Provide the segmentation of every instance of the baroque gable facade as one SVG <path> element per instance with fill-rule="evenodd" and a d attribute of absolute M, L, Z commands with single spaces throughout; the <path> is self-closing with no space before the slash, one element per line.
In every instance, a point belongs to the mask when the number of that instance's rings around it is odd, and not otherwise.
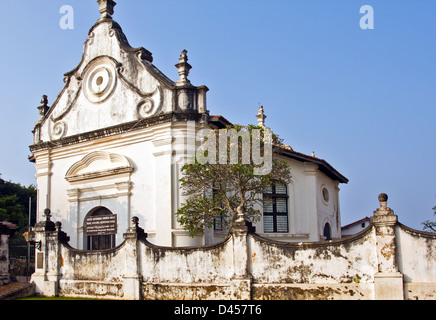
<path fill-rule="evenodd" d="M 111 0 L 99 0 L 101 17 L 90 30 L 84 46 L 82 58 L 76 68 L 64 75 L 65 86 L 49 108 L 46 95 L 39 106 L 40 119 L 35 123 L 31 161 L 35 163 L 38 192 L 37 209 L 39 221 L 46 208 L 50 208 L 54 220 L 62 222 L 63 228 L 70 236 L 72 245 L 79 249 L 110 248 L 123 242 L 123 233 L 129 226 L 133 216 L 139 217 L 151 243 L 163 246 L 174 247 L 212 244 L 224 239 L 225 233 L 219 226 L 193 238 L 176 222 L 175 213 L 184 201 L 180 187 L 181 168 L 193 152 L 192 147 L 199 143 L 195 137 L 198 130 L 222 128 L 231 123 L 223 117 L 210 115 L 207 105 L 207 86 L 193 86 L 188 79 L 191 66 L 188 62 L 187 50 L 183 50 L 176 65 L 180 78 L 173 82 L 153 65 L 152 53 L 143 48 L 132 48 L 118 23 L 112 19 L 115 3 Z M 260 222 L 254 224 L 259 234 L 275 240 L 301 242 L 341 238 L 339 195 L 339 185 L 349 181 L 325 160 L 297 152 L 287 145 L 280 148 L 280 157 L 289 163 L 293 180 L 284 188 L 274 187 L 266 193 L 279 201 L 265 212 Z M 102 223 L 108 230 L 91 234 L 89 222 L 108 215 L 116 215 L 115 226 Z M 259 123 L 263 125 L 265 117 L 261 108 L 258 115 Z"/>

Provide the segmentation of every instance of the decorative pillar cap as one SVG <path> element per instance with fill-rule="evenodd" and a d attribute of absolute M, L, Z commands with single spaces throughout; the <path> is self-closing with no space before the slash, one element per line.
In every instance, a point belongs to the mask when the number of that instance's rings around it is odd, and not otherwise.
<path fill-rule="evenodd" d="M 258 120 L 258 125 L 262 127 L 265 127 L 265 119 L 268 117 L 264 114 L 264 110 L 263 106 L 260 106 L 258 110 L 258 115 L 257 113 L 256 117 Z"/>
<path fill-rule="evenodd" d="M 62 229 L 62 223 L 59 221 L 58 220 L 55 224 L 56 231 L 61 231 Z"/>
<path fill-rule="evenodd" d="M 393 211 L 389 208 L 387 206 L 388 195 L 384 193 L 381 193 L 378 197 L 378 198 L 380 205 L 380 209 L 378 209 L 376 210 L 382 212 L 385 214 L 393 214 Z M 385 212 L 387 213 L 384 213 Z"/>
<path fill-rule="evenodd" d="M 125 240 L 130 239 L 141 239 L 145 240 L 147 237 L 148 236 L 147 233 L 145 233 L 143 228 L 139 227 L 139 218 L 135 216 L 131 218 L 131 226 L 123 236 Z"/>
<path fill-rule="evenodd" d="M 48 209 L 48 208 L 44 210 L 44 215 L 45 219 L 44 220 L 39 222 L 35 225 L 34 230 L 38 232 L 43 231 L 55 231 L 56 229 L 55 223 L 52 220 L 51 222 L 51 217 L 52 217 L 50 209 Z"/>
<path fill-rule="evenodd" d="M 98 0 L 97 2 L 99 6 L 99 11 L 101 14 L 101 16 L 99 20 L 108 19 L 112 19 L 112 15 L 114 14 L 114 8 L 117 4 L 115 1 L 111 0 Z"/>
<path fill-rule="evenodd" d="M 180 78 L 177 80 L 176 85 L 180 86 L 185 85 L 189 85 L 191 84 L 187 77 L 188 77 L 189 73 L 192 68 L 192 67 L 188 62 L 187 50 L 183 50 L 179 58 L 179 62 L 175 66 L 177 67 Z"/>
<path fill-rule="evenodd" d="M 48 111 L 49 109 L 48 103 L 48 99 L 47 95 L 43 95 L 40 103 L 42 103 L 37 108 L 41 117 L 42 119 Z"/>
<path fill-rule="evenodd" d="M 383 193 L 378 196 L 378 199 L 381 207 L 374 211 L 374 215 L 371 219 L 372 222 L 377 225 L 394 225 L 398 220 L 396 215 L 395 215 L 393 210 L 387 206 L 388 195 L 384 193 Z"/>
<path fill-rule="evenodd" d="M 52 211 L 48 208 L 47 207 L 44 211 L 44 215 L 46 219 L 46 221 L 50 221 L 51 215 L 52 217 L 51 212 Z"/>
<path fill-rule="evenodd" d="M 62 223 L 58 221 L 58 222 L 55 223 L 55 230 L 57 234 L 56 235 L 57 240 L 62 241 L 67 243 L 70 241 L 70 237 L 63 231 L 62 230 Z"/>
<path fill-rule="evenodd" d="M 387 202 L 388 199 L 388 195 L 384 193 L 381 193 L 378 197 L 378 199 L 380 203 L 383 202 Z"/>

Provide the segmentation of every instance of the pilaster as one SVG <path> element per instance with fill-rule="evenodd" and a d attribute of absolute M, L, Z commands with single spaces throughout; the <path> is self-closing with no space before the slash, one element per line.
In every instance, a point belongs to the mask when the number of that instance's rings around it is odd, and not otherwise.
<path fill-rule="evenodd" d="M 36 173 L 35 177 L 37 181 L 38 188 L 37 209 L 37 218 L 43 216 L 43 212 L 44 208 L 49 208 L 51 204 L 51 189 L 52 169 L 53 163 L 51 157 L 51 151 L 49 148 L 47 151 L 43 151 L 35 156 L 35 165 Z"/>
<path fill-rule="evenodd" d="M 155 158 L 154 178 L 155 180 L 155 213 L 156 235 L 156 244 L 163 246 L 167 246 L 171 247 L 173 245 L 172 232 L 172 226 L 173 214 L 172 210 L 173 206 L 173 201 L 172 188 L 173 182 L 172 169 L 173 153 L 172 144 L 173 140 L 171 127 L 167 127 L 165 132 L 157 133 L 153 142 L 154 149 L 153 154 Z"/>
<path fill-rule="evenodd" d="M 305 190 L 306 201 L 305 205 L 306 211 L 304 215 L 306 218 L 306 228 L 305 232 L 308 232 L 310 237 L 309 241 L 320 241 L 320 231 L 318 225 L 318 218 L 317 195 L 317 187 L 318 165 L 308 162 L 304 162 L 305 186 Z"/>

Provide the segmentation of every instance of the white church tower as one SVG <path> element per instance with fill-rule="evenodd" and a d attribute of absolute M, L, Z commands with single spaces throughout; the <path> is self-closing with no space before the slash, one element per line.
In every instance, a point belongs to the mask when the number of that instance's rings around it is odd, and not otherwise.
<path fill-rule="evenodd" d="M 138 216 L 150 242 L 163 246 L 189 246 L 213 243 L 223 238 L 225 231 L 219 227 L 192 238 L 178 224 L 174 214 L 184 201 L 180 187 L 180 169 L 193 152 L 190 146 L 195 145 L 195 132 L 203 128 L 222 128 L 230 124 L 223 116 L 210 116 L 206 102 L 207 86 L 193 86 L 188 78 L 191 66 L 188 62 L 187 50 L 183 50 L 176 65 L 180 78 L 174 82 L 161 73 L 153 64 L 152 54 L 144 48 L 132 48 L 118 23 L 112 19 L 116 3 L 112 0 L 98 0 L 101 17 L 90 30 L 84 46 L 82 58 L 76 68 L 64 75 L 65 86 L 49 108 L 47 96 L 44 96 L 39 107 L 40 118 L 35 125 L 31 161 L 35 163 L 38 192 L 38 219 L 41 220 L 45 208 L 50 208 L 54 221 L 61 221 L 64 230 L 71 238 L 70 244 L 78 249 L 91 250 L 110 249 L 122 243 L 122 235 L 129 226 L 132 217 Z M 265 209 L 263 220 L 256 225 L 257 232 L 263 236 L 284 241 L 315 241 L 340 237 L 339 184 L 349 181 L 324 160 L 296 152 L 290 147 L 282 147 L 281 156 L 289 162 L 294 180 L 286 187 L 273 186 L 264 196 L 274 200 L 274 205 Z M 263 126 L 266 117 L 261 109 L 257 117 Z"/>

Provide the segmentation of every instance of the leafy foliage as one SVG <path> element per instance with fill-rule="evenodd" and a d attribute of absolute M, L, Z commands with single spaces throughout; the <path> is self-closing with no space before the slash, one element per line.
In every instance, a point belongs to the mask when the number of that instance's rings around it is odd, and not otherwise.
<path fill-rule="evenodd" d="M 199 162 L 198 156 L 192 161 L 181 168 L 184 177 L 180 180 L 184 196 L 188 197 L 185 203 L 176 214 L 179 223 L 193 236 L 197 233 L 202 233 L 205 227 L 211 228 L 216 218 L 223 218 L 224 227 L 228 227 L 238 216 L 252 222 L 260 221 L 261 213 L 255 207 L 256 203 L 262 205 L 261 196 L 266 186 L 275 183 L 288 183 L 291 177 L 290 169 L 286 163 L 278 158 L 273 151 L 272 158 L 272 170 L 267 174 L 259 175 L 255 172 L 261 165 L 254 163 L 252 158 L 249 162 L 243 160 L 243 139 L 237 139 L 238 159 L 237 163 L 229 161 L 225 163 L 219 161 Z M 254 129 L 262 130 L 261 150 L 265 156 L 268 151 L 265 147 L 266 137 L 263 127 L 234 125 L 227 127 L 227 130 L 235 130 L 253 138 Z M 225 150 L 230 154 L 235 147 L 230 138 L 230 142 L 226 140 Z M 222 131 L 215 129 L 207 139 L 219 137 Z M 273 133 L 272 140 L 273 145 L 281 144 L 281 140 Z M 206 156 L 210 156 L 210 150 L 206 150 Z M 250 155 L 254 144 L 250 144 Z M 218 142 L 216 149 L 220 147 Z M 215 157 L 219 156 L 217 151 Z"/>
<path fill-rule="evenodd" d="M 1 220 L 10 222 L 18 225 L 18 228 L 22 228 L 28 224 L 29 198 L 30 196 L 32 199 L 32 216 L 34 216 L 36 211 L 36 187 L 32 185 L 25 187 L 18 183 L 14 183 L 6 181 L 0 178 L 0 212 Z"/>
<path fill-rule="evenodd" d="M 421 224 L 425 227 L 422 229 L 432 232 L 436 232 L 436 222 L 433 222 L 429 220 L 426 221 Z M 431 209 L 434 211 L 434 215 L 436 215 L 436 206 Z"/>

